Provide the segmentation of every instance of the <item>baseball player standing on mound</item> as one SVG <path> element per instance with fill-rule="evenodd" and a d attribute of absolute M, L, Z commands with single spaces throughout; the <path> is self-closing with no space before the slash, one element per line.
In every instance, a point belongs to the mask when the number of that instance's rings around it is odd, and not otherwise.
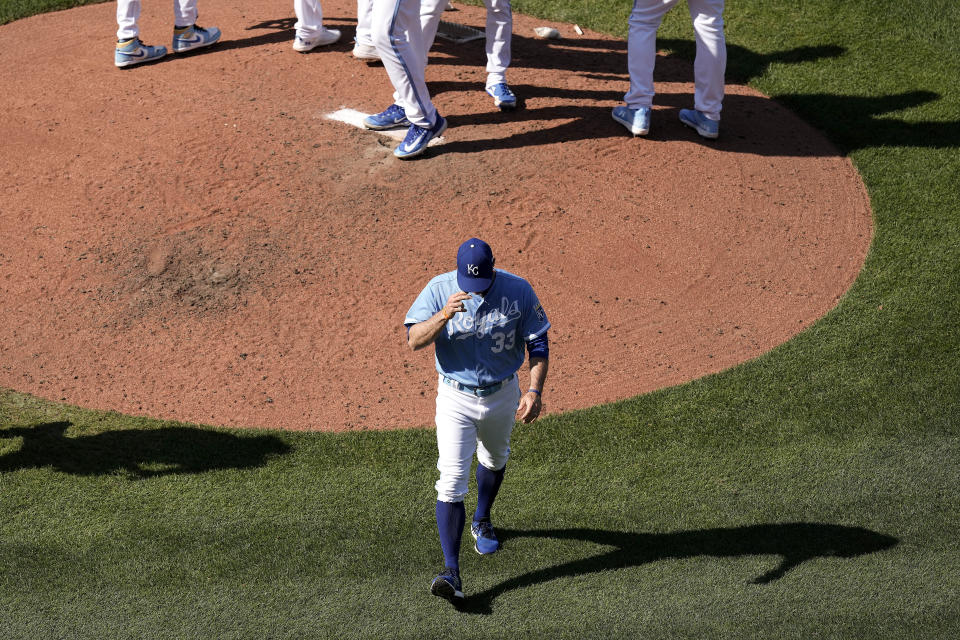
<path fill-rule="evenodd" d="M 512 28 L 512 11 L 510 0 L 483 0 L 486 8 L 485 43 L 487 80 L 484 88 L 494 101 L 494 105 L 502 110 L 515 109 L 518 100 L 506 82 L 505 73 L 511 62 Z M 421 14 L 421 23 L 424 34 L 424 41 L 428 52 L 433 45 L 442 15 L 448 3 L 443 0 L 423 0 L 422 4 L 424 8 Z"/>
<path fill-rule="evenodd" d="M 703 137 L 713 139 L 718 138 L 720 115 L 724 91 L 726 52 L 723 20 L 724 0 L 687 0 L 696 38 L 694 109 L 680 109 L 679 118 L 684 124 L 693 128 Z M 654 88 L 653 75 L 656 56 L 656 33 L 666 12 L 677 4 L 678 0 L 635 0 L 629 23 L 628 46 L 628 66 L 630 78 L 630 90 L 625 96 L 626 105 L 613 108 L 612 117 L 635 135 L 646 135 L 649 131 Z"/>
<path fill-rule="evenodd" d="M 433 44 L 444 11 L 448 5 L 447 0 L 358 0 L 357 43 L 353 51 L 354 56 L 361 59 L 381 58 L 395 87 L 394 102 L 384 111 L 367 117 L 363 122 L 366 128 L 378 131 L 408 126 L 407 139 L 394 151 L 398 158 L 410 158 L 422 154 L 432 138 L 441 134 L 447 121 L 436 114 L 426 89 L 424 77 L 429 51 Z M 518 100 L 506 82 L 505 73 L 511 62 L 512 12 L 509 0 L 484 0 L 487 12 L 485 33 L 486 37 L 487 75 L 485 90 L 494 99 L 494 105 L 502 110 L 515 109 Z M 365 44 L 367 30 L 364 24 L 369 4 L 372 3 L 372 29 L 375 51 Z M 418 24 L 414 25 L 414 8 L 416 4 Z M 389 23 L 384 31 L 385 21 Z"/>
<path fill-rule="evenodd" d="M 500 546 L 491 522 L 491 508 L 502 482 L 509 453 L 510 437 L 516 418 L 528 424 L 538 417 L 542 407 L 541 396 L 548 369 L 548 337 L 549 321 L 529 282 L 515 275 L 494 268 L 494 257 L 488 244 L 474 237 L 460 245 L 456 270 L 434 277 L 419 295 L 405 317 L 409 346 L 416 351 L 434 343 L 436 368 L 439 374 L 436 416 L 439 479 L 437 485 L 436 519 L 445 568 L 431 583 L 431 593 L 457 603 L 464 597 L 459 568 L 459 552 L 465 521 L 464 498 L 468 491 L 468 476 L 475 451 L 477 455 L 477 506 L 470 525 L 477 553 L 484 555 L 495 553 Z M 530 354 L 530 380 L 526 392 L 520 392 L 517 373 L 525 359 L 525 350 Z"/>
<path fill-rule="evenodd" d="M 395 104 L 383 112 L 369 117 L 364 121 L 367 128 L 379 130 L 407 126 L 408 130 L 404 140 L 394 149 L 394 156 L 403 159 L 415 158 L 423 154 L 432 139 L 441 135 L 447 126 L 447 120 L 438 113 L 431 100 L 425 81 L 427 55 L 420 18 L 421 10 L 421 0 L 374 0 L 371 27 L 374 44 L 395 90 L 394 98 Z"/>

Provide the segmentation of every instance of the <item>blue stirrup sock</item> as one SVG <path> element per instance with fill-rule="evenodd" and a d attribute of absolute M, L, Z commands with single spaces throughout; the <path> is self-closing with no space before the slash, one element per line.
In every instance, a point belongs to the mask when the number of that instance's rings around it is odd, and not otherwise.
<path fill-rule="evenodd" d="M 478 463 L 476 473 L 476 478 L 478 489 L 478 498 L 477 507 L 473 519 L 475 522 L 483 519 L 489 519 L 491 508 L 499 490 L 505 474 L 505 466 L 497 471 L 490 470 L 483 465 Z"/>
<path fill-rule="evenodd" d="M 437 500 L 436 507 L 436 518 L 440 540 L 446 567 L 459 570 L 459 554 L 461 543 L 461 539 L 465 523 L 465 507 L 462 501 L 453 503 Z"/>

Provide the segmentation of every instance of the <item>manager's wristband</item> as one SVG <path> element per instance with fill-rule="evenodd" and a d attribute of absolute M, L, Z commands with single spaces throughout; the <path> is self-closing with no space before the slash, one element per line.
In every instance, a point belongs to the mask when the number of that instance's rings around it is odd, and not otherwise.
<path fill-rule="evenodd" d="M 542 395 L 541 391 L 534 388 L 530 388 L 529 390 L 528 388 L 528 393 L 531 392 L 533 392 L 539 396 L 542 397 Z"/>

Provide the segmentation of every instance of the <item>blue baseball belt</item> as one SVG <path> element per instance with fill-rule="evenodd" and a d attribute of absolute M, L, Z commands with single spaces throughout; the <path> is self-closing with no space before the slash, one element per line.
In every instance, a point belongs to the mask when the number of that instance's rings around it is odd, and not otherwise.
<path fill-rule="evenodd" d="M 464 384 L 445 376 L 441 375 L 441 381 L 459 391 L 480 397 L 485 397 L 493 394 L 500 390 L 504 385 L 514 379 L 514 375 L 493 384 L 484 386 L 474 386 Z"/>

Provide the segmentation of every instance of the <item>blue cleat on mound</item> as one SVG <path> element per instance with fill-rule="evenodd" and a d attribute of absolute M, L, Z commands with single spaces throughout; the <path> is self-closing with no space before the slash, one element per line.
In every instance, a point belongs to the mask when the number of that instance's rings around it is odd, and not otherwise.
<path fill-rule="evenodd" d="M 403 127 L 409 127 L 411 123 L 408 120 L 402 107 L 396 104 L 392 104 L 382 112 L 368 116 L 363 121 L 364 127 L 373 130 L 385 130 Z"/>
<path fill-rule="evenodd" d="M 216 27 L 204 28 L 194 24 L 186 27 L 175 27 L 174 32 L 172 46 L 174 52 L 181 53 L 200 48 L 209 46 L 217 42 L 221 36 L 220 30 Z"/>
<path fill-rule="evenodd" d="M 475 549 L 478 554 L 485 555 L 491 554 L 497 551 L 500 547 L 500 545 L 491 522 L 488 518 L 477 521 L 473 521 L 471 525 L 471 533 L 476 541 L 475 545 Z"/>
<path fill-rule="evenodd" d="M 115 48 L 115 66 L 122 68 L 144 63 L 162 58 L 167 54 L 167 49 L 162 46 L 151 46 L 143 44 L 137 37 L 130 40 L 118 42 Z"/>
<path fill-rule="evenodd" d="M 700 110 L 681 109 L 679 113 L 679 119 L 686 125 L 695 129 L 699 135 L 705 138 L 714 139 L 718 138 L 719 132 L 719 121 L 712 120 L 706 117 Z"/>
<path fill-rule="evenodd" d="M 632 109 L 626 106 L 617 106 L 612 111 L 612 118 L 624 126 L 635 136 L 645 135 L 649 132 L 651 115 L 651 109 L 648 107 L 641 107 L 637 109 Z"/>
<path fill-rule="evenodd" d="M 503 110 L 515 109 L 517 105 L 517 100 L 516 96 L 510 89 L 506 83 L 500 83 L 486 88 L 486 92 L 493 97 L 495 106 Z"/>
<path fill-rule="evenodd" d="M 452 602 L 463 600 L 464 596 L 462 589 L 462 585 L 458 569 L 447 568 L 433 579 L 431 584 L 430 591 L 433 595 L 444 598 Z"/>
<path fill-rule="evenodd" d="M 395 148 L 394 154 L 397 158 L 404 159 L 409 159 L 422 155 L 425 151 L 431 140 L 441 135 L 445 130 L 447 126 L 447 120 L 438 114 L 436 124 L 430 128 L 424 128 L 411 124 L 405 137 L 399 146 Z"/>

